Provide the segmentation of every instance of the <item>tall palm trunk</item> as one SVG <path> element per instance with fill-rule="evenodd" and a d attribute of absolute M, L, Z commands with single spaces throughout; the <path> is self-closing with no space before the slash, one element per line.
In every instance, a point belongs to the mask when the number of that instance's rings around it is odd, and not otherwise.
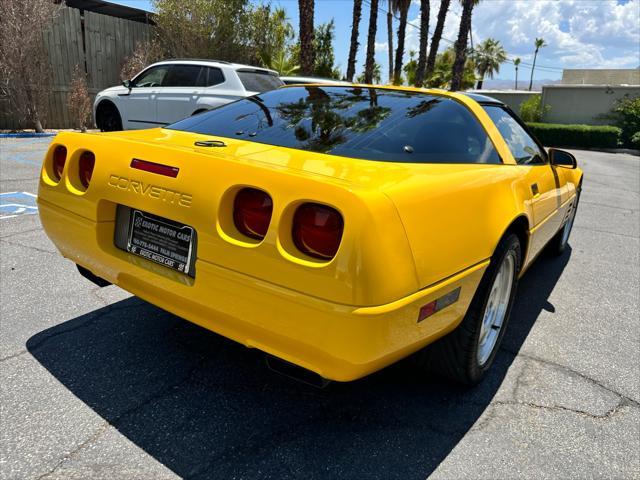
<path fill-rule="evenodd" d="M 377 26 L 378 0 L 370 0 L 370 12 L 368 34 L 367 50 L 366 54 L 365 71 L 365 83 L 371 84 L 373 83 L 373 79 L 375 60 L 374 56 L 375 54 L 375 41 Z"/>
<path fill-rule="evenodd" d="M 427 60 L 425 72 L 425 78 L 428 79 L 433 73 L 436 57 L 443 31 L 447 13 L 450 5 L 450 0 L 441 0 L 436 26 L 432 37 L 431 44 Z"/>
<path fill-rule="evenodd" d="M 516 64 L 515 71 L 515 90 L 519 89 L 518 88 L 518 67 Z"/>
<path fill-rule="evenodd" d="M 348 81 L 352 82 L 355 72 L 356 56 L 359 44 L 358 42 L 359 30 L 359 25 L 361 18 L 362 4 L 362 0 L 354 0 L 352 25 L 351 40 L 346 77 Z"/>
<path fill-rule="evenodd" d="M 463 8 L 461 17 L 458 37 L 455 46 L 455 58 L 452 70 L 452 78 L 450 90 L 454 91 L 461 90 L 462 82 L 467 55 L 467 46 L 468 36 L 471 26 L 472 11 L 474 4 L 474 0 L 463 0 L 462 2 Z"/>
<path fill-rule="evenodd" d="M 315 57 L 313 47 L 314 25 L 314 0 L 298 0 L 299 6 L 299 27 L 300 49 L 300 74 L 309 76 L 313 75 Z"/>
<path fill-rule="evenodd" d="M 405 39 L 407 21 L 408 11 L 411 1 L 404 1 L 400 6 L 400 21 L 398 29 L 398 45 L 396 51 L 394 66 L 394 72 L 393 83 L 397 85 L 400 84 L 400 79 L 402 71 Z"/>
<path fill-rule="evenodd" d="M 528 89 L 530 91 L 532 90 L 532 86 L 534 73 L 536 62 L 537 56 L 539 49 L 537 46 L 534 53 L 533 65 L 531 71 L 530 81 Z"/>
<path fill-rule="evenodd" d="M 427 53 L 428 35 L 429 26 L 430 4 L 429 0 L 421 0 L 421 13 L 420 36 L 420 43 L 418 55 L 418 62 L 415 80 L 415 87 L 422 87 L 424 82 L 425 74 Z"/>
<path fill-rule="evenodd" d="M 393 25 L 392 0 L 388 0 L 387 23 L 388 47 L 388 60 L 389 68 L 388 66 L 389 78 L 389 84 L 392 81 L 394 68 L 393 67 L 393 50 L 394 52 L 393 43 Z"/>

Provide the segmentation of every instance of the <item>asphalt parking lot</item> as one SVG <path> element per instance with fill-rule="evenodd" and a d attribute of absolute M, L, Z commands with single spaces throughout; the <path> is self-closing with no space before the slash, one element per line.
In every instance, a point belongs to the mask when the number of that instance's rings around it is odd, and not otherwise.
<path fill-rule="evenodd" d="M 0 478 L 144 479 L 187 478 L 403 478 L 640 478 L 640 327 L 638 321 L 640 282 L 640 158 L 629 155 L 574 151 L 585 173 L 582 199 L 568 251 L 560 258 L 541 257 L 523 279 L 507 336 L 491 373 L 484 383 L 470 391 L 453 387 L 435 378 L 419 377 L 409 364 L 399 364 L 355 383 L 330 385 L 324 391 L 293 382 L 268 370 L 259 354 L 180 319 L 111 286 L 100 289 L 81 277 L 70 262 L 63 259 L 45 236 L 30 201 L 37 188 L 40 160 L 51 139 L 0 139 L 0 193 L 4 193 L 0 224 L 1 265 L 0 270 Z"/>

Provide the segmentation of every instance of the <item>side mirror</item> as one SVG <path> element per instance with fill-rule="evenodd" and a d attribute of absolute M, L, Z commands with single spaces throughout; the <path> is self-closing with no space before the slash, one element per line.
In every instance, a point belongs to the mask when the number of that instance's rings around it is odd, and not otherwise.
<path fill-rule="evenodd" d="M 574 169 L 577 167 L 577 161 L 574 155 L 568 152 L 561 150 L 553 148 L 549 148 L 548 152 L 551 165 L 567 168 Z"/>
<path fill-rule="evenodd" d="M 127 79 L 122 81 L 122 85 L 130 90 L 132 89 L 133 85 L 131 81 Z"/>

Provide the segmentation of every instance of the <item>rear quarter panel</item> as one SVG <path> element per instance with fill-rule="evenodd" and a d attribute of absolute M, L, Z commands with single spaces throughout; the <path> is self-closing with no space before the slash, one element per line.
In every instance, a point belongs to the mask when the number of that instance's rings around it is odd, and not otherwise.
<path fill-rule="evenodd" d="M 514 165 L 500 165 L 447 165 L 415 166 L 414 175 L 404 181 L 386 188 L 385 192 L 397 207 L 413 252 L 420 287 L 427 286 L 489 258 L 508 227 L 518 216 L 524 216 L 531 226 L 531 211 L 528 191 L 524 188 L 522 180 L 527 170 Z"/>

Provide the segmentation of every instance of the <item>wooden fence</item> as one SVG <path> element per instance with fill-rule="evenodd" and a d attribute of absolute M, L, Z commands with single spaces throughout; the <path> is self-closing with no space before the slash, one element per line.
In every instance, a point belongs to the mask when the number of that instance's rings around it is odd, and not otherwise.
<path fill-rule="evenodd" d="M 101 14 L 85 10 L 83 14 L 76 8 L 64 7 L 49 30 L 43 33 L 43 43 L 51 62 L 52 74 L 48 113 L 44 122 L 45 128 L 71 128 L 76 126 L 68 111 L 67 102 L 73 69 L 77 64 L 87 73 L 88 87 L 92 100 L 99 91 L 105 88 L 119 84 L 121 80 L 119 73 L 124 60 L 132 53 L 137 43 L 150 39 L 152 26 L 142 23 Z M 8 100 L 0 98 L 0 129 L 13 129 L 29 127 L 21 124 L 8 112 Z"/>

